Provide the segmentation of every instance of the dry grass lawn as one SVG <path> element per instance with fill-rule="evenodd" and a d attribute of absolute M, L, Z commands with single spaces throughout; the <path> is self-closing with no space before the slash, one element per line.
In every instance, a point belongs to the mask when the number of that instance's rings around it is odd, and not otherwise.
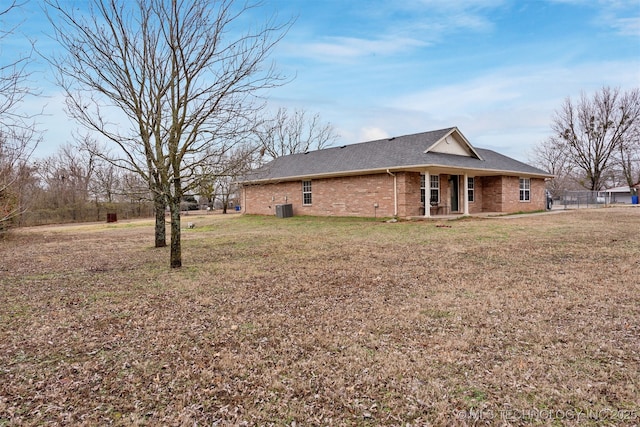
<path fill-rule="evenodd" d="M 468 424 L 631 425 L 640 423 L 640 208 L 605 208 L 547 215 L 449 221 L 386 222 L 360 219 L 296 217 L 285 219 L 231 215 L 187 216 L 197 227 L 183 230 L 183 269 L 170 272 L 168 249 L 153 249 L 152 221 L 20 229 L 0 244 L 0 425 L 335 425 L 463 425 Z"/>

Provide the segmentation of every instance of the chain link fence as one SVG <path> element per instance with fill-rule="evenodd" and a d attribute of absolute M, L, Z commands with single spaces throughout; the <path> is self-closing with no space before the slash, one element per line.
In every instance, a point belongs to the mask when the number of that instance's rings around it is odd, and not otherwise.
<path fill-rule="evenodd" d="M 593 191 L 564 191 L 560 200 L 554 201 L 554 207 L 562 209 L 569 209 L 592 208 L 603 207 L 610 202 L 607 196 L 601 192 Z"/>
<path fill-rule="evenodd" d="M 105 203 L 95 204 L 89 203 L 71 204 L 60 208 L 29 210 L 22 214 L 16 221 L 16 225 L 23 226 L 32 226 L 52 224 L 72 223 L 76 223 L 92 221 L 102 222 L 107 220 L 107 214 L 116 215 L 112 218 L 125 219 L 144 218 L 153 217 L 155 213 L 153 203 L 142 201 L 144 202 L 124 203 Z"/>

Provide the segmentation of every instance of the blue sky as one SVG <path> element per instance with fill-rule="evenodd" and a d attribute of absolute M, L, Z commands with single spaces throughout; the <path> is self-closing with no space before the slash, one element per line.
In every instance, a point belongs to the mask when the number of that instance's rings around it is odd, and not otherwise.
<path fill-rule="evenodd" d="M 510 0 L 265 0 L 260 13 L 270 15 L 276 12 L 283 20 L 295 15 L 295 23 L 272 57 L 283 74 L 296 76 L 292 82 L 269 92 L 271 107 L 302 108 L 331 123 L 340 135 L 338 145 L 456 126 L 476 146 L 495 150 L 526 162 L 534 145 L 550 135 L 549 127 L 553 113 L 567 97 L 578 98 L 582 91 L 589 95 L 603 86 L 626 88 L 640 87 L 640 0 Z M 47 115 L 40 121 L 46 132 L 36 155 L 45 155 L 54 151 L 59 144 L 70 141 L 75 125 L 65 117 L 62 107 L 63 100 L 46 75 L 37 73 L 32 78 L 47 97 L 29 100 L 25 108 L 36 109 L 44 104 Z M 49 30 L 38 1 L 31 0 L 9 19 L 24 21 L 20 33 L 2 43 L 2 55 L 15 50 L 27 35 L 35 39 L 41 51 L 49 48 L 45 33 Z M 257 22 L 264 16 L 256 14 Z"/>

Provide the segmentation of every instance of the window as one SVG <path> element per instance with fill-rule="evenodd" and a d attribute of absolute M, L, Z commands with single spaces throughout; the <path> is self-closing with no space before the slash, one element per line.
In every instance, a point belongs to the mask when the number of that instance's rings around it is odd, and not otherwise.
<path fill-rule="evenodd" d="M 519 195 L 519 200 L 522 201 L 530 201 L 530 179 L 528 178 L 520 178 L 519 183 L 519 190 L 520 188 Z"/>
<path fill-rule="evenodd" d="M 474 177 L 468 177 L 467 180 L 468 200 L 468 202 L 473 202 L 475 201 L 474 186 Z"/>
<path fill-rule="evenodd" d="M 311 205 L 312 203 L 312 192 L 311 181 L 303 181 L 302 184 L 303 201 L 303 205 Z"/>
<path fill-rule="evenodd" d="M 440 202 L 439 195 L 439 175 L 431 175 L 430 178 L 430 203 L 433 204 L 437 204 Z"/>
<path fill-rule="evenodd" d="M 420 174 L 420 184 L 421 200 L 422 206 L 425 206 L 425 175 Z"/>

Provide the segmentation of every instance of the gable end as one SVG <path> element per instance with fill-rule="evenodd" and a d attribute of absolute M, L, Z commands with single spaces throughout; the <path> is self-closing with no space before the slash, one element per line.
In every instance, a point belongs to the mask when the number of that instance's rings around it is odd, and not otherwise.
<path fill-rule="evenodd" d="M 457 128 L 452 128 L 450 132 L 437 141 L 424 151 L 425 154 L 430 152 L 437 153 L 457 155 L 476 158 L 482 160 L 481 156 L 479 154 Z"/>

